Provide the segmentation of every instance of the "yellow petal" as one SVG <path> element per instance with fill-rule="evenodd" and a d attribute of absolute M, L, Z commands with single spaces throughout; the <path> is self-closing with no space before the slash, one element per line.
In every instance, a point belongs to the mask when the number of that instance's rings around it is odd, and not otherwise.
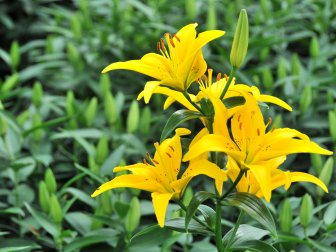
<path fill-rule="evenodd" d="M 222 192 L 222 188 L 223 182 L 227 180 L 227 173 L 215 164 L 205 159 L 201 159 L 190 163 L 189 167 L 188 167 L 184 173 L 183 172 L 182 178 L 193 177 L 200 175 L 205 175 L 216 180 L 216 188 L 219 194 L 223 193 Z"/>
<path fill-rule="evenodd" d="M 276 97 L 268 95 L 260 95 L 259 101 L 268 103 L 272 103 L 282 107 L 288 110 L 288 111 L 292 111 L 292 109 L 287 103 Z"/>
<path fill-rule="evenodd" d="M 200 33 L 199 33 L 194 46 L 193 49 L 194 51 L 199 50 L 205 45 L 211 41 L 220 37 L 224 35 L 225 33 L 224 31 L 220 30 L 209 30 L 211 31 L 207 31 Z"/>
<path fill-rule="evenodd" d="M 254 176 L 259 185 L 264 197 L 267 202 L 269 202 L 271 198 L 271 190 L 272 192 L 271 183 L 271 175 L 269 167 L 265 164 L 266 165 L 246 165 Z"/>
<path fill-rule="evenodd" d="M 322 188 L 325 192 L 328 192 L 328 189 L 325 184 L 321 180 L 314 176 L 313 175 L 301 172 L 290 172 L 291 183 L 292 182 L 310 182 L 315 184 Z"/>
<path fill-rule="evenodd" d="M 91 195 L 91 197 L 95 197 L 104 192 L 111 189 L 118 188 L 128 187 L 129 188 L 134 188 L 151 192 L 165 192 L 166 190 L 158 183 L 156 181 L 141 175 L 127 174 L 129 175 L 124 175 L 116 177 L 110 181 L 103 184 Z"/>
<path fill-rule="evenodd" d="M 185 82 L 186 86 L 184 88 L 185 90 L 188 89 L 189 85 L 202 76 L 203 76 L 207 68 L 207 64 L 203 57 L 202 52 L 201 50 L 200 52 L 198 52 L 196 56 L 191 63 L 187 62 L 181 67 L 180 71 L 181 72 L 177 74 L 181 74 L 184 72 L 188 72 L 187 80 Z"/>
<path fill-rule="evenodd" d="M 216 135 L 212 134 L 210 135 L 206 135 L 199 140 L 199 141 L 189 148 L 189 150 L 185 155 L 183 159 L 184 162 L 192 159 L 200 155 L 205 152 L 211 152 L 209 151 L 220 152 L 224 152 L 233 157 L 234 159 L 239 160 L 244 160 L 244 153 L 240 152 L 238 148 L 231 140 L 224 137 L 220 135 Z"/>
<path fill-rule="evenodd" d="M 148 81 L 145 86 L 144 89 L 144 95 L 143 93 L 144 97 L 144 100 L 147 105 L 152 95 L 156 88 L 160 85 L 160 81 Z"/>
<path fill-rule="evenodd" d="M 166 212 L 169 202 L 173 195 L 173 193 L 161 193 L 153 192 L 152 195 L 152 199 L 154 210 L 159 226 L 162 227 L 164 226 Z"/>
<path fill-rule="evenodd" d="M 139 60 L 132 60 L 124 62 L 116 62 L 109 65 L 103 69 L 102 74 L 112 70 L 129 70 L 141 73 L 159 80 L 165 79 L 169 76 L 168 73 L 170 68 L 170 64 L 168 60 L 162 56 L 154 53 L 150 53 L 145 55 Z"/>

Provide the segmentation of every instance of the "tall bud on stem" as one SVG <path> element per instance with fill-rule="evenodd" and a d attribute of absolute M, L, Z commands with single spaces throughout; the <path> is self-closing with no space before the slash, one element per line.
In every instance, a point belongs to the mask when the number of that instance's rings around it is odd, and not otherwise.
<path fill-rule="evenodd" d="M 230 54 L 230 61 L 231 65 L 235 68 L 239 68 L 242 64 L 245 58 L 247 51 L 248 46 L 249 30 L 248 18 L 247 13 L 245 9 L 242 9 L 240 12 L 238 21 Z"/>

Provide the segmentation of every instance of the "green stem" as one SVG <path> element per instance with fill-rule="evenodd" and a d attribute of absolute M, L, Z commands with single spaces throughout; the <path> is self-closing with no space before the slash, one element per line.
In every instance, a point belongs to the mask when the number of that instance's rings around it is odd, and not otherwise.
<path fill-rule="evenodd" d="M 238 217 L 237 221 L 232 232 L 228 242 L 225 248 L 224 252 L 228 251 L 228 250 L 231 246 L 232 244 L 237 231 L 244 216 L 244 212 L 242 211 L 240 211 L 240 213 Z"/>
<path fill-rule="evenodd" d="M 236 73 L 238 68 L 234 67 L 233 67 L 230 72 L 229 78 L 227 82 L 226 83 L 225 87 L 220 97 L 220 99 L 221 101 L 224 97 L 230 85 L 233 78 Z"/>
<path fill-rule="evenodd" d="M 222 234 L 221 217 L 221 208 L 220 199 L 217 199 L 216 206 L 216 224 L 215 229 L 216 245 L 218 252 L 223 252 L 224 250 L 224 248 L 222 240 Z"/>
<path fill-rule="evenodd" d="M 196 216 L 191 217 L 200 224 L 208 229 L 208 230 L 213 231 L 211 227 L 210 227 L 202 221 Z M 187 212 L 187 208 L 183 203 L 181 200 L 178 200 L 176 201 L 183 211 L 184 210 L 186 212 Z"/>
<path fill-rule="evenodd" d="M 222 199 L 224 199 L 228 194 L 232 192 L 232 191 L 236 186 L 239 182 L 244 174 L 245 174 L 246 170 L 242 169 L 241 169 L 237 177 L 234 182 L 226 192 L 221 198 Z"/>
<path fill-rule="evenodd" d="M 200 112 L 204 115 L 205 115 L 200 106 L 196 104 L 196 103 L 192 101 L 188 93 L 186 92 L 188 91 L 184 91 L 183 94 L 188 101 Z"/>

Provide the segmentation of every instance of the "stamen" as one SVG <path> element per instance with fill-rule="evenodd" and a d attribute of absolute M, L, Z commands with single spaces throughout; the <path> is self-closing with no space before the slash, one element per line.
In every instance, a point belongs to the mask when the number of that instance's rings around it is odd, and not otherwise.
<path fill-rule="evenodd" d="M 229 78 L 227 74 L 224 74 L 224 78 L 226 79 L 227 82 L 228 78 Z"/>
<path fill-rule="evenodd" d="M 149 165 L 146 159 L 144 157 L 143 161 L 145 165 Z"/>
<path fill-rule="evenodd" d="M 216 79 L 217 83 L 221 78 L 221 73 L 218 73 Z"/>
<path fill-rule="evenodd" d="M 160 52 L 161 50 L 160 46 L 160 42 L 157 42 L 157 51 Z"/>
<path fill-rule="evenodd" d="M 163 39 L 161 37 L 160 42 L 161 46 L 161 50 L 165 52 L 167 51 L 165 47 Z"/>
<path fill-rule="evenodd" d="M 208 86 L 211 86 L 212 84 L 212 77 L 213 69 L 210 69 L 209 67 L 208 72 Z"/>
<path fill-rule="evenodd" d="M 152 160 L 155 164 L 159 165 L 159 162 L 153 159 Z"/>

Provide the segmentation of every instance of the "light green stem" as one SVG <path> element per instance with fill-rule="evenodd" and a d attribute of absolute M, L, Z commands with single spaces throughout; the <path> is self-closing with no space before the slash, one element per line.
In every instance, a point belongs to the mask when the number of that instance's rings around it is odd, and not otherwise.
<path fill-rule="evenodd" d="M 224 248 L 222 240 L 222 234 L 221 217 L 222 217 L 221 212 L 221 207 L 220 200 L 219 198 L 216 202 L 216 224 L 215 229 L 216 245 L 218 252 L 223 252 L 224 250 Z"/>
<path fill-rule="evenodd" d="M 235 67 L 233 67 L 230 72 L 229 78 L 222 93 L 220 97 L 221 101 L 223 99 L 231 83 L 233 78 L 235 75 L 237 71 L 237 68 Z"/>
<path fill-rule="evenodd" d="M 192 101 L 187 91 L 184 91 L 183 94 L 188 101 L 200 112 L 204 115 L 205 115 L 200 106 L 196 104 L 196 103 Z"/>
<path fill-rule="evenodd" d="M 245 174 L 246 170 L 242 169 L 241 169 L 237 177 L 233 183 L 223 196 L 222 195 L 221 199 L 224 199 L 228 194 L 232 192 L 232 191 L 236 186 L 239 182 L 244 174 Z"/>

